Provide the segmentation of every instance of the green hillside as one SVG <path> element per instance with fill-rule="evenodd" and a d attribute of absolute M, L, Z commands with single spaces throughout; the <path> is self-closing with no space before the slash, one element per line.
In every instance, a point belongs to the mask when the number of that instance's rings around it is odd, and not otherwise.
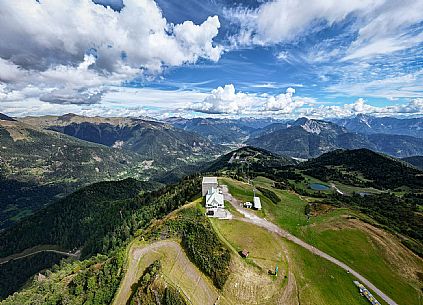
<path fill-rule="evenodd" d="M 415 156 L 411 157 L 407 157 L 402 159 L 404 161 L 416 167 L 421 170 L 423 170 L 423 156 Z"/>
<path fill-rule="evenodd" d="M 114 179 L 121 177 L 142 175 L 143 169 L 136 166 L 142 163 L 142 158 L 136 154 L 125 152 L 104 146 L 79 140 L 56 132 L 46 131 L 15 121 L 0 120 L 0 198 L 0 229 L 8 227 L 21 218 L 71 192 L 82 186 L 98 181 Z"/>
<path fill-rule="evenodd" d="M 290 165 L 294 165 L 298 162 L 289 157 L 277 155 L 263 149 L 247 146 L 233 151 L 224 155 L 204 166 L 202 170 L 205 172 L 212 172 L 229 170 L 228 172 L 244 173 L 244 176 L 248 171 L 255 172 L 268 171 L 272 169 L 276 170 L 285 168 Z"/>
<path fill-rule="evenodd" d="M 83 140 L 136 153 L 146 160 L 153 161 L 153 166 L 163 166 L 167 168 L 204 159 L 208 156 L 212 156 L 220 153 L 223 151 L 221 147 L 195 133 L 181 129 L 176 128 L 171 125 L 151 119 L 119 118 L 85 117 L 72 114 L 68 114 L 57 117 L 33 117 L 23 118 L 22 120 L 31 124 L 40 125 L 47 129 L 53 130 Z"/>
<path fill-rule="evenodd" d="M 348 184 L 356 184 L 359 186 L 372 186 L 378 188 L 382 188 L 395 189 L 404 186 L 412 188 L 422 189 L 423 185 L 422 172 L 396 159 L 365 149 L 358 149 L 356 150 L 338 150 L 327 153 L 317 158 L 308 161 L 300 165 L 299 169 L 305 169 L 307 174 L 325 181 L 335 179 Z"/>
<path fill-rule="evenodd" d="M 256 225 L 252 218 L 247 218 L 237 211 L 238 204 L 225 203 L 235 218 L 231 220 L 207 219 L 199 198 L 200 176 L 186 178 L 177 184 L 164 187 L 154 183 L 140 182 L 133 179 L 97 183 L 84 188 L 24 219 L 14 226 L 0 233 L 0 256 L 15 255 L 34 246 L 51 245 L 66 251 L 78 249 L 82 251 L 81 261 L 66 260 L 21 288 L 28 277 L 55 262 L 44 253 L 28 258 L 28 263 L 34 267 L 20 273 L 19 259 L 0 266 L 0 273 L 7 284 L 0 287 L 4 298 L 12 291 L 21 290 L 7 299 L 0 304 L 33 304 L 32 300 L 47 304 L 108 304 L 115 298 L 136 303 L 158 297 L 166 304 L 166 298 L 182 301 L 196 300 L 194 304 L 212 303 L 219 299 L 220 304 L 275 304 L 276 300 L 286 303 L 323 304 L 367 304 L 352 282 L 353 276 L 332 263 L 287 240 L 282 236 Z M 238 200 L 250 202 L 254 192 L 262 199 L 262 211 L 249 211 L 254 215 L 274 224 L 343 262 L 364 276 L 399 304 L 419 304 L 421 275 L 423 271 L 422 260 L 409 249 L 420 255 L 422 240 L 422 221 L 418 183 L 419 171 L 398 160 L 364 150 L 350 151 L 337 151 L 303 163 L 259 149 L 245 146 L 202 167 L 205 172 L 215 172 L 222 176 L 220 182 L 226 184 L 231 194 Z M 321 177 L 312 171 L 322 167 L 337 170 L 337 175 Z M 22 277 L 9 282 L 7 270 L 16 270 Z M 243 260 L 238 252 L 246 248 L 251 254 Z M 310 188 L 313 183 L 327 187 L 323 190 Z M 276 264 L 279 268 L 280 276 L 271 275 Z M 388 169 L 374 174 L 373 170 L 382 166 Z M 388 171 L 397 175 L 396 180 L 389 180 Z M 147 269 L 156 260 L 161 262 L 153 269 Z M 339 287 L 336 292 L 330 291 L 333 286 Z M 377 164 L 366 166 L 366 161 Z M 189 276 L 195 273 L 195 281 Z M 191 270 L 187 275 L 182 270 Z"/>
<path fill-rule="evenodd" d="M 258 195 L 262 198 L 263 210 L 256 214 L 272 221 L 296 236 L 344 262 L 365 276 L 400 304 L 419 304 L 419 300 L 422 296 L 420 290 L 420 275 L 423 270 L 422 259 L 415 255 L 403 245 L 400 237 L 381 229 L 379 224 L 364 214 L 348 208 L 331 205 L 321 199 L 310 196 L 301 196 L 291 191 L 274 188 L 274 181 L 261 177 L 255 177 L 254 186 L 270 190 L 280 198 L 280 202 L 276 204 L 269 198 L 263 194 Z M 228 185 L 232 194 L 243 201 L 252 196 L 252 185 L 226 178 L 221 182 Z M 314 259 L 302 250 L 298 249 L 302 254 L 295 256 L 302 266 L 300 272 L 317 272 L 313 270 Z M 322 278 L 320 285 L 329 285 L 330 280 Z M 307 216 L 307 207 L 313 203 L 310 213 L 310 217 Z M 308 283 L 314 289 L 319 286 L 312 281 Z M 317 295 L 310 294 L 311 299 Z M 313 300 L 313 304 L 318 302 Z"/>
<path fill-rule="evenodd" d="M 153 219 L 160 218 L 185 203 L 199 192 L 199 178 L 192 178 L 183 181 L 177 185 L 152 190 L 154 185 L 130 179 L 117 182 L 101 182 L 82 189 L 26 218 L 14 226 L 0 233 L 0 256 L 3 257 L 20 252 L 25 249 L 38 245 L 56 245 L 64 250 L 80 249 L 83 258 L 87 258 L 98 253 L 106 254 L 127 243 L 131 236 L 148 226 Z M 6 268 L 3 264 L 0 268 Z"/>

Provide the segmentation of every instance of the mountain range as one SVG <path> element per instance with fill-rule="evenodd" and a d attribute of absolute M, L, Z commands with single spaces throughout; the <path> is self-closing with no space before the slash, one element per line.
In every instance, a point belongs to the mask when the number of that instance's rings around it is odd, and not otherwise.
<path fill-rule="evenodd" d="M 275 120 L 270 118 L 266 119 L 245 118 L 235 119 L 198 118 L 189 119 L 179 118 L 169 118 L 165 121 L 176 127 L 185 130 L 195 132 L 208 139 L 216 143 L 225 144 L 238 144 L 247 140 L 254 132 L 271 124 L 274 122 L 279 122 L 279 120 Z"/>
<path fill-rule="evenodd" d="M 284 120 L 268 118 L 243 118 L 239 119 L 197 118 L 190 119 L 178 118 L 170 118 L 165 121 L 178 128 L 194 132 L 218 144 L 225 145 L 235 148 L 240 145 L 248 145 L 262 148 L 275 153 L 301 158 L 311 158 L 335 149 L 349 149 L 366 148 L 398 157 L 409 157 L 423 154 L 423 118 L 411 118 L 399 119 L 387 117 L 378 118 L 360 114 L 353 117 L 326 121 L 303 118 L 295 120 Z"/>
<path fill-rule="evenodd" d="M 355 244 L 363 240 L 365 244 L 374 239 L 363 235 L 376 230 L 386 243 L 385 248 L 374 250 L 385 255 L 390 246 L 400 244 L 401 255 L 420 261 L 410 249 L 421 256 L 422 222 L 419 201 L 423 187 L 421 179 L 422 172 L 400 160 L 365 149 L 332 151 L 305 162 L 277 155 L 262 149 L 247 146 L 225 154 L 207 164 L 192 177 L 187 177 L 175 185 L 162 186 L 149 182 L 141 182 L 134 179 L 101 182 L 87 186 L 40 210 L 35 214 L 0 232 L 0 264 L 0 279 L 0 299 L 7 298 L 2 304 L 30 304 L 35 298 L 44 304 L 64 303 L 71 298 L 74 304 L 81 304 L 80 298 L 96 298 L 98 304 L 110 304 L 125 281 L 129 269 L 124 267 L 126 262 L 145 245 L 168 245 L 169 240 L 174 244 L 179 241 L 192 263 L 213 280 L 216 274 L 206 272 L 204 260 L 219 265 L 223 259 L 236 261 L 233 268 L 242 267 L 241 271 L 231 268 L 228 274 L 244 277 L 246 268 L 250 273 L 255 270 L 264 276 L 273 276 L 257 266 L 263 259 L 251 255 L 248 259 L 255 264 L 242 264 L 238 251 L 246 245 L 237 246 L 224 256 L 215 255 L 226 248 L 223 242 L 214 248 L 210 248 L 219 238 L 236 236 L 239 243 L 247 239 L 239 238 L 240 232 L 250 237 L 258 228 L 251 226 L 244 228 L 240 220 L 214 220 L 211 225 L 199 206 L 200 175 L 217 175 L 224 180 L 232 194 L 238 198 L 250 198 L 253 194 L 261 197 L 264 211 L 252 211 L 257 219 L 288 219 L 274 224 L 292 232 L 311 230 L 320 224 L 309 240 L 302 232 L 301 239 L 327 251 L 319 242 L 323 240 L 330 243 L 331 255 L 341 257 L 335 244 L 348 236 L 354 240 L 353 251 L 348 252 L 355 259 L 362 256 L 362 249 Z M 268 243 L 266 232 L 260 229 L 258 234 L 248 239 L 248 249 L 269 256 L 269 249 L 274 243 Z M 65 260 L 58 264 L 61 256 L 51 258 L 49 252 L 28 256 L 42 248 L 59 250 L 63 253 L 79 254 L 76 261 Z M 151 254 L 166 258 L 178 257 L 164 248 L 154 248 Z M 327 191 L 314 191 L 309 187 L 314 180 L 327 186 Z M 290 260 L 306 257 L 302 251 L 291 253 L 292 249 L 286 254 Z M 365 270 L 378 264 L 371 261 L 357 261 Z M 226 224 L 231 229 L 221 236 L 215 227 L 223 229 Z M 144 262 L 145 256 L 139 255 L 133 269 L 137 270 L 140 261 Z M 316 266 L 317 273 L 322 271 L 320 264 L 314 263 L 315 255 L 309 265 Z M 323 229 L 332 234 L 325 240 L 319 233 Z M 275 256 L 279 262 L 281 244 L 277 243 Z M 313 280 L 305 289 L 318 286 L 319 281 Z M 352 192 L 340 195 L 337 186 Z M 273 284 L 273 278 L 267 283 L 281 289 L 281 283 Z M 375 193 L 361 196 L 357 191 Z M 302 274 L 306 267 L 302 267 L 297 274 Z M 339 247 L 351 247 L 347 242 Z M 329 277 L 328 284 L 333 283 L 333 279 Z M 116 264 L 113 270 L 109 264 Z M 199 281 L 195 276 L 193 284 Z M 351 286 L 351 278 L 346 282 Z M 273 267 L 275 260 L 268 265 Z M 304 215 L 312 212 L 313 216 Z"/>
<path fill-rule="evenodd" d="M 13 118 L 0 113 L 0 177 L 2 181 L 0 192 L 2 199 L 0 207 L 0 229 L 8 226 L 41 207 L 87 184 L 103 180 L 127 178 L 150 179 L 166 183 L 178 181 L 184 175 L 198 171 L 202 163 L 210 161 L 232 148 L 248 145 L 266 150 L 275 154 L 298 158 L 307 159 L 338 149 L 352 149 L 365 148 L 397 157 L 405 158 L 423 155 L 423 141 L 421 130 L 422 119 L 405 119 L 377 118 L 361 115 L 335 122 L 302 118 L 292 121 L 267 118 L 218 119 L 208 118 L 170 118 L 160 121 L 149 118 L 120 118 L 88 117 L 71 114 L 56 116 Z M 420 166 L 416 158 L 410 158 L 407 162 Z"/>
<path fill-rule="evenodd" d="M 210 154 L 217 154 L 221 152 L 220 147 L 212 142 L 192 132 L 182 130 L 162 122 L 144 119 L 120 118 L 85 117 L 72 114 L 56 117 L 49 116 L 45 117 L 31 117 L 23 118 L 22 121 L 35 126 L 42 126 L 43 128 L 59 132 L 83 140 L 115 148 L 134 152 L 146 159 L 152 160 L 157 163 L 163 163 L 167 165 L 174 163 L 189 162 L 196 158 L 201 158 Z"/>
<path fill-rule="evenodd" d="M 0 229 L 5 227 L 45 205 L 52 202 L 84 185 L 97 181 L 106 180 L 135 175 L 134 164 L 142 164 L 143 159 L 135 153 L 119 150 L 81 140 L 59 133 L 40 128 L 15 120 L 7 120 L 3 117 L 0 122 Z"/>
<path fill-rule="evenodd" d="M 10 225 L 40 208 L 85 185 L 98 181 L 131 177 L 145 180 L 168 171 L 209 159 L 222 152 L 222 148 L 197 134 L 179 129 L 165 123 L 140 119 L 85 117 L 70 114 L 58 117 L 51 116 L 14 119 L 4 115 L 0 115 L 0 198 L 0 230 Z"/>
<path fill-rule="evenodd" d="M 363 114 L 359 114 L 353 117 L 338 119 L 333 119 L 332 122 L 344 127 L 348 130 L 354 132 L 366 134 L 389 134 L 406 135 L 421 138 L 423 137 L 423 118 L 402 118 L 400 119 L 392 117 L 375 117 Z"/>
<path fill-rule="evenodd" d="M 266 149 L 275 153 L 302 158 L 309 158 L 316 157 L 326 152 L 341 148 L 348 149 L 366 148 L 391 155 L 397 157 L 405 157 L 419 155 L 423 155 L 423 138 L 419 138 L 406 135 L 388 134 L 381 133 L 363 134 L 349 131 L 346 127 L 344 127 L 331 122 L 301 118 L 291 123 L 285 124 L 273 124 L 268 126 L 261 131 L 261 135 L 248 139 L 245 144 Z"/>

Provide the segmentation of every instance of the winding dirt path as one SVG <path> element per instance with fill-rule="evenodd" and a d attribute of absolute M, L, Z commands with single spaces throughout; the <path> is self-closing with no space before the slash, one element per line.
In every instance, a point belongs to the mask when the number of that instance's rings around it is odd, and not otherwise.
<path fill-rule="evenodd" d="M 396 305 L 398 304 L 385 294 L 363 276 L 354 270 L 344 263 L 331 256 L 309 244 L 294 236 L 273 223 L 267 220 L 257 216 L 241 206 L 241 202 L 232 196 L 229 192 L 227 186 L 222 186 L 224 197 L 226 201 L 230 202 L 233 207 L 239 212 L 244 215 L 244 218 L 238 218 L 239 220 L 251 223 L 264 228 L 281 236 L 308 250 L 314 254 L 326 259 L 331 262 L 354 275 L 360 282 L 372 290 L 383 300 L 390 305 Z"/>
<path fill-rule="evenodd" d="M 131 286 L 137 282 L 143 271 L 140 265 L 141 260 L 150 253 L 154 253 L 160 256 L 160 251 L 165 250 L 168 254 L 172 250 L 173 262 L 171 266 L 163 266 L 166 280 L 179 289 L 192 304 L 214 304 L 218 298 L 218 292 L 210 283 L 206 282 L 205 277 L 189 260 L 184 251 L 179 244 L 173 241 L 164 240 L 145 246 L 132 246 L 129 252 L 129 261 L 126 272 L 113 302 L 114 305 L 121 305 L 126 303 L 131 293 Z"/>
<path fill-rule="evenodd" d="M 53 246 L 43 245 L 42 246 L 38 246 L 31 248 L 25 250 L 20 253 L 14 254 L 6 257 L 0 258 L 0 265 L 4 264 L 12 260 L 17 260 L 43 252 L 51 252 L 63 255 L 64 256 L 72 257 L 76 259 L 79 259 L 80 255 L 80 251 L 79 250 L 75 252 L 68 252 L 62 251 L 57 249 L 57 246 Z"/>

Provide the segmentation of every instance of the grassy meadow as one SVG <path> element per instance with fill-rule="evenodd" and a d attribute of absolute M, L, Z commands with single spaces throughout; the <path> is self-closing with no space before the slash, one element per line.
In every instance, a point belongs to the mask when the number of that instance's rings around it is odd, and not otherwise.
<path fill-rule="evenodd" d="M 310 202 L 320 201 L 319 199 L 301 196 L 291 191 L 272 188 L 273 181 L 263 177 L 259 177 L 254 180 L 254 185 L 269 188 L 281 198 L 281 202 L 277 204 L 262 198 L 263 211 L 261 213 L 284 229 L 349 265 L 367 278 L 399 304 L 421 304 L 422 300 L 421 285 L 421 279 L 423 272 L 422 261 L 401 244 L 397 237 L 360 220 L 369 218 L 345 208 L 336 208 L 330 207 L 318 214 L 311 217 L 308 222 L 305 212 L 305 206 Z M 229 179 L 222 179 L 222 182 L 226 183 L 236 198 L 243 200 L 252 194 L 252 187 L 247 184 Z M 306 251 L 301 249 L 296 251 L 304 252 L 299 259 L 303 259 Z M 304 263 L 304 268 L 310 268 L 309 264 Z"/>

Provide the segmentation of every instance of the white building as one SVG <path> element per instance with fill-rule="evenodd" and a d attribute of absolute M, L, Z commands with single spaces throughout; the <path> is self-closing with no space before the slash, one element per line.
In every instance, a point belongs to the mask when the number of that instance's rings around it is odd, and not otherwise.
<path fill-rule="evenodd" d="M 245 208 L 252 208 L 252 203 L 250 202 L 245 202 L 244 205 Z"/>
<path fill-rule="evenodd" d="M 220 190 L 216 188 L 212 188 L 210 189 L 209 189 L 206 195 L 206 200 L 205 207 L 208 209 L 223 209 L 224 207 L 224 198 L 222 193 L 221 190 Z"/>
<path fill-rule="evenodd" d="M 255 196 L 253 201 L 254 207 L 254 209 L 261 210 L 262 206 L 261 205 L 261 201 L 259 197 Z"/>
<path fill-rule="evenodd" d="M 212 188 L 217 189 L 218 185 L 217 177 L 203 177 L 202 184 L 202 196 L 206 196 L 208 193 L 208 191 L 212 189 Z"/>

